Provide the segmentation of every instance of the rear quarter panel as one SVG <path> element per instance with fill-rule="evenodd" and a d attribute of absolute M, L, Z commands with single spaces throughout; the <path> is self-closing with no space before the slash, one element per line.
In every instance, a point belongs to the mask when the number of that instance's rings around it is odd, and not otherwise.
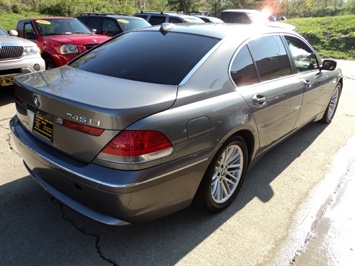
<path fill-rule="evenodd" d="M 178 91 L 177 100 L 169 110 L 150 116 L 131 125 L 128 129 L 154 129 L 164 132 L 172 142 L 174 147 L 174 153 L 162 161 L 167 161 L 190 155 L 202 150 L 210 149 L 213 153 L 209 154 L 209 160 L 211 160 L 217 147 L 221 145 L 230 137 L 240 131 L 248 131 L 253 137 L 253 144 L 249 146 L 258 146 L 258 139 L 255 121 L 246 102 L 229 79 L 229 64 L 235 50 L 227 48 L 216 50 L 201 64 L 199 68 L 190 75 L 188 79 L 179 86 Z"/>

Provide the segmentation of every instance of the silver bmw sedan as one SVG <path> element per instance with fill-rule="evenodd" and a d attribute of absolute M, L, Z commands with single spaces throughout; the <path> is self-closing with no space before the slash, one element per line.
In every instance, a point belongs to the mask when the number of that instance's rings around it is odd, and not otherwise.
<path fill-rule="evenodd" d="M 51 195 L 80 213 L 105 224 L 115 225 L 146 222 L 175 212 L 196 202 L 211 212 L 219 212 L 232 204 L 241 188 L 246 172 L 265 152 L 308 123 L 318 121 L 330 123 L 335 113 L 343 85 L 342 73 L 333 59 L 322 61 L 310 44 L 296 32 L 268 26 L 233 24 L 164 24 L 158 26 L 134 30 L 115 37 L 59 68 L 16 77 L 14 90 L 17 112 L 10 122 L 12 136 L 30 174 Z"/>

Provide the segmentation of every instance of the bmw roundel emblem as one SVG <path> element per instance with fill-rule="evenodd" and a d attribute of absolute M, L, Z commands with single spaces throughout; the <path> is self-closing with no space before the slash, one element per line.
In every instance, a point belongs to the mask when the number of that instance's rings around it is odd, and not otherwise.
<path fill-rule="evenodd" d="M 37 107 L 41 106 L 40 105 L 40 101 L 38 96 L 36 95 L 33 96 L 34 103 L 36 106 Z"/>

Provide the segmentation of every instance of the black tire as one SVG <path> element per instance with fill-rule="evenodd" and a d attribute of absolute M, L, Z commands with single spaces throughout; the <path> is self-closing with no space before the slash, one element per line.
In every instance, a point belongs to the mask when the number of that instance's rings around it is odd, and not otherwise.
<path fill-rule="evenodd" d="M 57 66 L 52 58 L 51 58 L 47 56 L 47 57 L 44 58 L 46 66 L 47 71 L 48 69 L 52 69 L 56 67 L 57 67 Z"/>
<path fill-rule="evenodd" d="M 241 188 L 244 179 L 248 164 L 248 150 L 245 141 L 241 137 L 236 136 L 226 142 L 219 150 L 209 166 L 206 172 L 201 184 L 199 197 L 202 197 L 203 206 L 210 212 L 219 212 L 225 209 L 233 202 Z"/>
<path fill-rule="evenodd" d="M 326 123 L 330 123 L 332 120 L 334 116 L 337 109 L 341 93 L 341 89 L 342 89 L 341 83 L 337 83 L 337 84 L 333 92 L 332 96 L 325 112 L 321 120 L 322 122 Z"/>

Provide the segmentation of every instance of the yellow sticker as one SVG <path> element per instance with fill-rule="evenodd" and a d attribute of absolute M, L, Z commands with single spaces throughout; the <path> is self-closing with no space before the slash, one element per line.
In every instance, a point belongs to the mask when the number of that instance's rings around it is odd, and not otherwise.
<path fill-rule="evenodd" d="M 122 23 L 129 24 L 129 21 L 125 19 L 117 19 L 117 21 Z"/>
<path fill-rule="evenodd" d="M 49 25 L 52 23 L 46 20 L 36 20 L 36 23 L 42 24 Z"/>

